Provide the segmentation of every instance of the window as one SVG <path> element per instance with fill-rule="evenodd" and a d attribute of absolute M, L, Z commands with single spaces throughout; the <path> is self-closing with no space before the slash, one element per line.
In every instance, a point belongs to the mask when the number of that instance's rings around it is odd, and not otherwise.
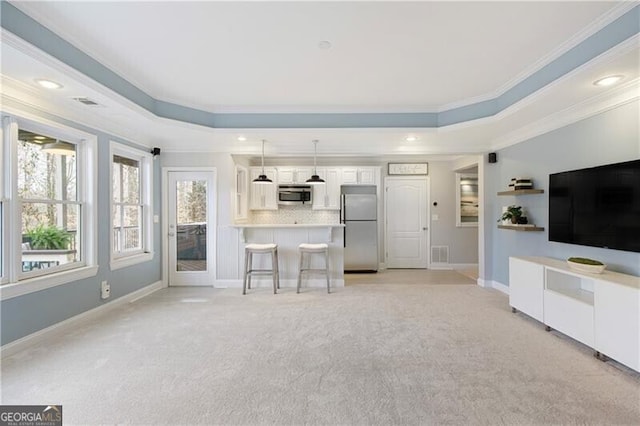
<path fill-rule="evenodd" d="M 2 129 L 3 135 L 2 175 L 0 180 L 0 246 L 3 255 L 0 271 L 3 287 L 1 298 L 6 299 L 92 276 L 97 273 L 96 256 L 96 155 L 97 137 L 93 135 L 37 117 L 4 116 Z"/>
<path fill-rule="evenodd" d="M 7 228 L 6 224 L 5 205 L 5 181 L 4 172 L 0 174 L 0 284 L 4 284 L 7 280 L 5 271 L 7 267 L 5 264 L 8 257 L 5 253 L 6 241 L 6 237 L 5 228 Z M 5 144 L 4 135 L 4 129 L 0 127 L 0 164 L 5 171 L 6 169 L 4 159 Z"/>
<path fill-rule="evenodd" d="M 115 269 L 152 259 L 152 219 L 151 196 L 152 190 L 151 167 L 152 159 L 150 154 L 115 142 L 111 142 L 111 200 L 112 226 L 111 249 L 111 268 Z"/>
<path fill-rule="evenodd" d="M 48 274 L 56 270 L 73 268 L 82 263 L 83 229 L 79 226 L 82 213 L 82 202 L 78 199 L 76 158 L 77 146 L 73 143 L 23 129 L 19 129 L 17 148 L 17 194 L 20 206 L 21 234 L 21 276 L 25 277 Z"/>

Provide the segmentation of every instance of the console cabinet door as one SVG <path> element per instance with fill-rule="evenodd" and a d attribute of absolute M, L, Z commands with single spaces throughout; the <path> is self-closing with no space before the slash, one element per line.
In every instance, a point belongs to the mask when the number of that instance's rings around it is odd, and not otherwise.
<path fill-rule="evenodd" d="M 509 260 L 509 302 L 512 307 L 542 322 L 544 317 L 543 303 L 544 293 L 544 269 L 543 265 L 526 261 L 521 259 L 511 257 Z"/>
<path fill-rule="evenodd" d="M 595 322 L 595 342 L 594 349 L 611 358 L 640 372 L 640 300 L 639 289 L 614 283 L 596 280 L 594 292 Z"/>

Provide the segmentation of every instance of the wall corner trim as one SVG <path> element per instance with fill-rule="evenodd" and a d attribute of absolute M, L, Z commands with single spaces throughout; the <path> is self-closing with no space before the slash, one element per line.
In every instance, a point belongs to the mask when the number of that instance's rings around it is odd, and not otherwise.
<path fill-rule="evenodd" d="M 0 349 L 0 359 L 13 355 L 47 339 L 77 326 L 82 323 L 116 308 L 127 303 L 132 303 L 164 287 L 162 280 L 153 283 L 110 302 L 84 312 L 21 338 L 3 345 Z"/>

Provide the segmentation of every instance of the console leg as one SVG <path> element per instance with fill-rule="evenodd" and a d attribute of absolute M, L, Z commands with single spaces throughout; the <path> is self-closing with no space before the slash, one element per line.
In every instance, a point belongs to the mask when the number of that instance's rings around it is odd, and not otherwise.
<path fill-rule="evenodd" d="M 546 327 L 545 325 L 545 331 L 549 332 L 553 329 L 551 327 L 547 325 Z"/>
<path fill-rule="evenodd" d="M 516 308 L 512 307 L 511 309 L 512 313 L 516 313 L 517 312 Z"/>
<path fill-rule="evenodd" d="M 606 362 L 608 360 L 607 356 L 603 354 L 598 351 L 597 350 L 594 354 L 594 356 L 603 362 Z"/>

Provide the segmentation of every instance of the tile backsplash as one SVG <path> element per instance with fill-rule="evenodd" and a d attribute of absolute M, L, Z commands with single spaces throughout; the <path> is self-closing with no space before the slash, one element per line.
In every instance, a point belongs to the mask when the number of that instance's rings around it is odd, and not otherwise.
<path fill-rule="evenodd" d="M 256 210 L 251 212 L 249 222 L 253 224 L 299 224 L 326 223 L 330 224 L 339 223 L 339 211 L 335 210 L 312 210 L 311 206 L 281 206 L 276 210 Z"/>

